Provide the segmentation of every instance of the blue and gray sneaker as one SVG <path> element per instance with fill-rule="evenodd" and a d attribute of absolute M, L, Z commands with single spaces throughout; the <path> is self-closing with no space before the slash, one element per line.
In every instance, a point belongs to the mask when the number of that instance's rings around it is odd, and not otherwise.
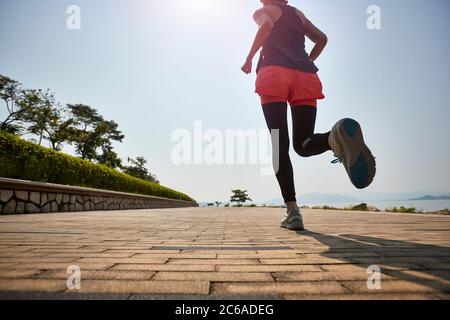
<path fill-rule="evenodd" d="M 376 164 L 375 159 L 371 152 L 364 142 L 362 130 L 360 124 L 356 121 L 352 119 L 343 119 L 334 126 L 329 137 L 329 143 L 337 159 L 332 163 L 343 163 L 344 166 L 354 186 L 359 189 L 363 189 L 367 187 L 372 183 L 376 173 Z"/>
<path fill-rule="evenodd" d="M 298 208 L 299 209 L 290 210 L 288 209 L 286 214 L 283 219 L 281 223 L 281 227 L 290 230 L 302 231 L 306 229 L 304 229 L 303 219 L 301 214 L 301 210 Z"/>

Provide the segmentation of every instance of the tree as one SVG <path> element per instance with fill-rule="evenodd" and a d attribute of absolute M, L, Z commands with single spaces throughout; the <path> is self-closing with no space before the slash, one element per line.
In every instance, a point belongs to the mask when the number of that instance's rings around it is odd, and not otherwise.
<path fill-rule="evenodd" d="M 114 169 L 117 168 L 121 168 L 122 164 L 122 160 L 119 158 L 118 154 L 114 151 L 112 146 L 110 145 L 104 145 L 106 146 L 102 146 L 102 154 L 101 154 L 97 156 L 97 160 L 99 163 Z"/>
<path fill-rule="evenodd" d="M 88 106 L 80 104 L 73 105 L 71 104 L 66 105 L 70 110 L 74 125 L 69 128 L 69 139 L 72 144 L 74 144 L 76 152 L 82 159 L 89 160 L 95 159 L 97 155 L 96 150 L 101 146 L 99 139 L 100 138 L 96 132 L 98 124 L 103 120 L 96 110 Z"/>
<path fill-rule="evenodd" d="M 118 129 L 118 124 L 113 121 L 107 121 L 99 114 L 97 110 L 88 106 L 80 104 L 67 105 L 71 113 L 73 121 L 73 125 L 68 129 L 70 142 L 74 144 L 77 153 L 82 159 L 89 160 L 96 160 L 102 163 L 112 165 L 113 167 L 117 165 L 117 160 L 111 161 L 114 158 L 112 145 L 113 141 L 122 142 L 125 137 Z M 102 149 L 103 153 L 99 155 L 97 152 L 98 149 Z"/>
<path fill-rule="evenodd" d="M 60 107 L 54 110 L 56 111 L 52 115 L 48 120 L 48 125 L 45 130 L 45 139 L 49 141 L 51 148 L 55 150 L 60 151 L 64 142 L 70 142 L 70 128 L 74 123 L 73 119 L 65 117 L 66 109 Z"/>
<path fill-rule="evenodd" d="M 36 135 L 38 138 L 38 144 L 41 145 L 44 138 L 45 133 L 49 131 L 51 119 L 56 119 L 59 115 L 56 105 L 54 95 L 47 90 L 45 92 L 41 90 L 28 89 L 23 91 L 17 103 L 17 104 L 21 106 L 22 112 L 22 119 L 27 125 L 27 131 L 32 134 Z"/>
<path fill-rule="evenodd" d="M 252 201 L 252 199 L 250 199 L 247 193 L 247 190 L 241 191 L 243 190 L 238 189 L 236 190 L 232 190 L 233 195 L 231 196 L 230 201 L 231 202 L 236 202 L 240 207 L 241 203 L 245 203 L 247 201 Z"/>
<path fill-rule="evenodd" d="M 117 168 L 122 166 L 122 162 L 117 153 L 113 150 L 112 141 L 116 141 L 123 142 L 124 136 L 118 129 L 118 124 L 113 121 L 102 121 L 98 126 L 96 131 L 99 136 L 102 136 L 99 140 L 100 146 L 102 153 L 96 156 L 96 160 L 100 163 L 112 168 Z"/>
<path fill-rule="evenodd" d="M 123 172 L 134 177 L 148 181 L 158 184 L 159 184 L 159 181 L 158 181 L 156 176 L 151 174 L 147 168 L 146 169 L 147 160 L 143 157 L 138 157 L 135 159 L 128 158 L 128 162 L 132 164 L 129 166 L 122 167 Z"/>
<path fill-rule="evenodd" d="M 21 85 L 20 83 L 5 76 L 0 75 L 0 99 L 3 100 L 6 108 L 6 118 L 0 122 L 0 128 L 1 130 L 16 134 L 21 132 L 22 128 L 22 109 L 16 103 L 21 94 Z"/>
<path fill-rule="evenodd" d="M 223 202 L 215 201 L 216 208 L 217 207 L 219 207 L 222 203 Z"/>

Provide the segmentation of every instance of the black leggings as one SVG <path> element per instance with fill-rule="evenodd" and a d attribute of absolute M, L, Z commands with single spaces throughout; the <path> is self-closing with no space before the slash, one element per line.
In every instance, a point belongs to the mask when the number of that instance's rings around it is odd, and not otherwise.
<path fill-rule="evenodd" d="M 289 154 L 290 142 L 288 130 L 287 113 L 287 102 L 277 102 L 263 105 L 263 109 L 265 117 L 269 130 L 279 130 L 279 149 L 274 146 L 277 141 L 272 141 L 273 149 L 273 155 L 276 156 L 276 151 L 279 151 L 278 166 L 275 166 L 276 175 L 285 202 L 296 202 L 296 197 L 293 174 L 293 169 Z M 293 146 L 297 154 L 303 157 L 309 157 L 321 154 L 331 149 L 328 142 L 329 132 L 325 134 L 314 134 L 317 111 L 317 107 L 307 106 L 297 106 L 291 108 L 293 128 Z"/>

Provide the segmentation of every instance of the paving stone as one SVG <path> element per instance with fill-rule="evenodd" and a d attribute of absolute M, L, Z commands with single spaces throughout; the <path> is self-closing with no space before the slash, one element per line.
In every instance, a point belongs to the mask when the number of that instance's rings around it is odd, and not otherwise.
<path fill-rule="evenodd" d="M 321 265 L 330 264 L 348 264 L 348 262 L 340 260 L 327 258 L 328 257 L 323 257 L 321 258 L 307 258 L 285 259 L 259 259 L 262 264 L 275 265 L 297 265 L 306 264 L 304 265 L 313 264 Z"/>
<path fill-rule="evenodd" d="M 228 265 L 229 266 L 217 266 L 217 271 L 224 272 L 309 272 L 322 271 L 319 267 L 311 265 L 257 265 L 251 266 L 245 265 L 241 266 L 241 265 L 232 266 Z"/>
<path fill-rule="evenodd" d="M 293 294 L 297 293 L 306 294 L 343 294 L 352 292 L 336 282 L 297 282 L 283 283 L 279 282 L 277 283 L 241 283 L 237 284 L 215 283 L 212 286 L 212 293 L 216 295 L 237 294 L 237 295 L 244 294 L 250 295 L 263 294 Z"/>
<path fill-rule="evenodd" d="M 110 263 L 131 264 L 163 264 L 167 262 L 169 258 L 136 258 L 133 257 L 129 258 L 82 258 L 78 260 L 76 260 L 76 262 L 85 263 Z"/>
<path fill-rule="evenodd" d="M 276 273 L 272 273 L 272 275 L 276 280 L 281 282 L 302 281 L 328 281 L 351 280 L 360 280 L 367 281 L 369 275 L 364 271 L 356 273 L 337 272 L 327 271 L 322 271 L 320 272 L 294 272 Z M 382 274 L 381 280 L 394 279 L 388 275 Z"/>
<path fill-rule="evenodd" d="M 270 282 L 275 281 L 269 273 L 238 273 L 216 272 L 158 272 L 154 278 L 154 280 L 174 280 L 178 281 L 183 280 L 193 280 L 217 282 L 254 282 L 259 281 L 266 282 Z"/>
<path fill-rule="evenodd" d="M 252 265 L 259 264 L 259 263 L 257 259 L 189 259 L 173 258 L 167 263 L 170 264 L 175 264 L 192 265 L 196 264 L 205 265 Z"/>
<path fill-rule="evenodd" d="M 369 293 L 373 292 L 390 293 L 400 293 L 405 292 L 420 293 L 435 292 L 433 293 L 443 292 L 450 293 L 450 287 L 448 284 L 442 283 L 438 281 L 424 280 L 413 281 L 397 280 L 390 280 L 386 281 L 381 281 L 381 290 L 373 290 L 369 289 L 365 281 L 341 281 L 340 283 L 354 292 L 359 293 Z"/>
<path fill-rule="evenodd" d="M 66 289 L 66 282 L 58 280 L 36 279 L 0 279 L 0 291 L 28 291 L 49 292 L 62 291 Z"/>
<path fill-rule="evenodd" d="M 0 263 L 19 263 L 23 264 L 32 263 L 42 263 L 40 262 L 49 263 L 68 263 L 76 261 L 78 259 L 70 258 L 64 258 L 58 257 L 54 258 L 50 257 L 26 257 L 20 256 L 22 257 L 0 257 Z"/>
<path fill-rule="evenodd" d="M 126 270 L 137 271 L 141 270 L 154 271 L 215 271 L 215 265 L 172 265 L 164 264 L 166 265 L 143 264 L 118 264 L 111 268 L 111 270 Z"/>
<path fill-rule="evenodd" d="M 50 270 L 62 270 L 66 271 L 68 267 L 72 265 L 76 265 L 80 267 L 81 271 L 86 270 L 105 270 L 110 268 L 115 264 L 101 263 L 82 264 L 80 263 L 66 263 L 46 262 L 42 262 L 38 263 L 34 262 L 32 263 L 25 263 L 13 264 L 12 266 L 17 269 L 27 269 Z"/>
<path fill-rule="evenodd" d="M 25 270 L 27 269 L 22 270 L 18 269 L 19 270 L 6 270 L 2 269 L 0 272 L 0 279 L 9 278 L 16 278 L 23 279 L 30 278 L 34 276 L 36 276 L 42 273 L 42 271 L 38 270 Z M 0 282 L 2 281 L 1 279 Z"/>
<path fill-rule="evenodd" d="M 118 280 L 114 281 L 102 280 L 87 280 L 82 282 L 81 288 L 80 292 L 107 293 L 113 292 L 116 293 L 135 293 L 158 294 L 188 294 L 207 295 L 209 292 L 209 282 L 205 281 L 122 281 Z"/>
<path fill-rule="evenodd" d="M 292 294 L 284 295 L 283 298 L 287 300 L 351 300 L 435 300 L 440 298 L 432 294 L 419 294 L 415 293 L 389 294 L 371 293 L 369 294 L 322 294 L 318 295 L 296 294 Z"/>
<path fill-rule="evenodd" d="M 109 271 L 87 270 L 81 270 L 81 281 L 86 280 L 149 280 L 153 278 L 156 272 L 142 271 Z M 39 278 L 54 279 L 67 279 L 68 275 L 65 271 L 50 270 L 45 272 L 40 273 L 37 277 Z"/>
<path fill-rule="evenodd" d="M 176 209 L 76 212 L 59 214 L 5 215 L 0 216 L 0 298 L 4 292 L 16 292 L 16 297 L 36 297 L 46 291 L 57 296 L 64 292 L 78 298 L 98 296 L 147 297 L 159 298 L 180 296 L 193 297 L 272 297 L 294 299 L 449 299 L 450 283 L 450 216 L 345 212 L 304 210 L 304 217 L 308 231 L 294 232 L 279 228 L 282 209 L 255 208 L 184 208 Z M 68 265 L 78 265 L 81 269 L 82 293 L 65 289 Z M 381 291 L 367 289 L 368 267 L 374 263 L 381 267 Z M 63 195 L 54 194 L 54 200 L 62 201 Z"/>

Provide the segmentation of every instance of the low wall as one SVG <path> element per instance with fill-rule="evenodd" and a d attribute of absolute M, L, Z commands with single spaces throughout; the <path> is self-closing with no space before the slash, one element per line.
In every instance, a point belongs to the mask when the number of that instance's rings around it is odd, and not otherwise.
<path fill-rule="evenodd" d="M 26 214 L 39 213 L 107 210 L 149 209 L 164 208 L 197 207 L 196 203 L 179 200 L 109 191 L 60 185 L 43 183 L 39 183 L 12 179 L 0 178 L 0 214 Z"/>

